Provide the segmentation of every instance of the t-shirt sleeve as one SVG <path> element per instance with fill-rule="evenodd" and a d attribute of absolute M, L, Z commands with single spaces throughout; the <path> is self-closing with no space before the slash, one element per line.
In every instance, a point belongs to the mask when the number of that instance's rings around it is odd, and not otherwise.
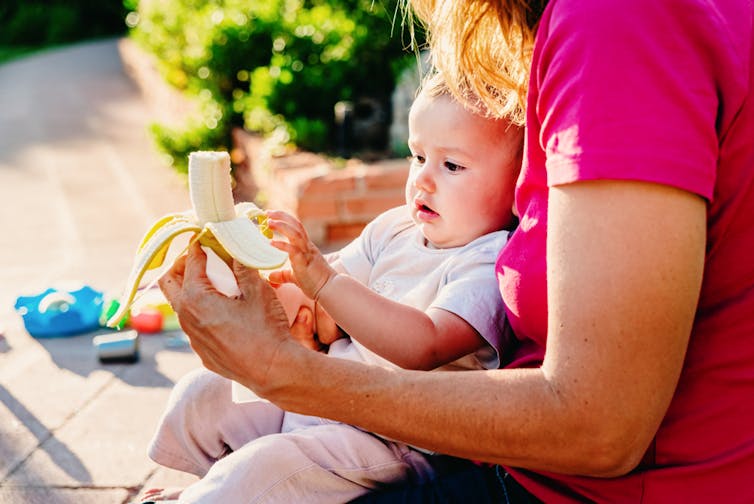
<path fill-rule="evenodd" d="M 511 343 L 509 333 L 506 329 L 504 308 L 494 270 L 495 259 L 504 242 L 504 234 L 500 231 L 498 239 L 486 244 L 481 248 L 457 256 L 447 274 L 447 281 L 441 288 L 430 307 L 446 310 L 462 318 L 468 323 L 486 340 L 489 345 L 476 353 L 477 361 L 488 369 L 499 367 L 503 356 Z"/>
<path fill-rule="evenodd" d="M 675 3 L 650 0 L 586 0 L 576 9 L 569 9 L 569 1 L 556 4 L 548 25 L 540 27 L 543 32 L 540 63 L 533 73 L 539 92 L 536 108 L 542 128 L 541 142 L 547 153 L 548 185 L 555 185 L 590 179 L 616 179 L 648 181 L 675 186 L 712 200 L 718 145 L 715 117 L 718 99 L 711 47 L 721 43 L 711 39 L 709 11 L 691 6 L 680 14 Z"/>

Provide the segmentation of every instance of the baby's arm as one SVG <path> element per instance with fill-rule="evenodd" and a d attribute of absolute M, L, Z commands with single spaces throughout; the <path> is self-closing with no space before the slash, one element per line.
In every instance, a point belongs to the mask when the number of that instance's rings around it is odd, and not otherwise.
<path fill-rule="evenodd" d="M 462 318 L 450 312 L 436 308 L 429 308 L 426 312 L 381 296 L 348 275 L 338 274 L 331 279 L 320 292 L 319 301 L 345 332 L 372 351 L 395 364 L 407 369 L 429 370 L 456 360 L 483 347 L 486 343 L 476 330 Z"/>
<path fill-rule="evenodd" d="M 425 312 L 381 296 L 353 278 L 332 267 L 311 241 L 300 222 L 284 212 L 270 210 L 268 223 L 273 230 L 279 232 L 288 238 L 289 242 L 273 241 L 273 245 L 289 253 L 292 271 L 278 272 L 270 277 L 273 281 L 285 281 L 297 283 L 308 297 L 315 298 L 346 333 L 373 352 L 401 367 L 411 369 L 434 369 L 479 349 L 487 343 L 463 318 L 442 309 L 430 308 Z"/>

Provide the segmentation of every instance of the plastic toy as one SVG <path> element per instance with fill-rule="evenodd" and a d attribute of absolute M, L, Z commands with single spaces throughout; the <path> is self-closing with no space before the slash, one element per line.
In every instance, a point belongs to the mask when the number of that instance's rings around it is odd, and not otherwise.
<path fill-rule="evenodd" d="M 180 328 L 177 318 L 177 316 L 159 288 L 151 288 L 140 292 L 138 298 L 134 301 L 129 311 L 128 326 L 142 333 L 153 333 L 176 330 Z"/>
<path fill-rule="evenodd" d="M 128 325 L 140 333 L 157 333 L 163 330 L 163 324 L 164 318 L 162 312 L 156 308 L 146 307 L 136 312 L 132 312 L 128 321 Z"/>
<path fill-rule="evenodd" d="M 107 321 L 120 307 L 120 302 L 116 299 L 106 299 L 104 303 L 102 311 L 99 318 L 99 324 L 104 327 Z M 119 330 L 123 328 L 128 321 L 128 316 L 125 316 L 114 328 Z"/>
<path fill-rule="evenodd" d="M 127 330 L 108 335 L 95 336 L 93 339 L 93 345 L 95 346 L 99 361 L 102 363 L 117 363 L 121 362 L 132 363 L 139 361 L 139 336 L 136 330 Z"/>
<path fill-rule="evenodd" d="M 15 308 L 23 320 L 26 330 L 31 336 L 39 338 L 69 336 L 94 330 L 99 328 L 99 319 L 102 311 L 103 299 L 103 293 L 85 285 L 78 289 L 69 291 L 50 288 L 36 295 L 28 296 L 19 296 L 16 301 Z"/>

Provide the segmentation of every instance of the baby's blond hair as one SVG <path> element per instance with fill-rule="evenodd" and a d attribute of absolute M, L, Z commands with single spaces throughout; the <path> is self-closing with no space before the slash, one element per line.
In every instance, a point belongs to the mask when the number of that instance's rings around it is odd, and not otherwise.
<path fill-rule="evenodd" d="M 433 68 L 422 80 L 421 84 L 417 92 L 417 96 L 422 95 L 431 98 L 435 98 L 443 96 L 447 96 L 455 100 L 457 98 L 453 91 L 449 86 L 442 73 Z M 459 95 L 463 96 L 463 100 L 457 100 L 461 105 L 475 113 L 489 117 L 495 117 L 494 114 L 490 114 L 487 109 L 485 104 L 480 101 L 467 86 L 456 91 Z"/>
<path fill-rule="evenodd" d="M 435 70 L 431 70 L 427 75 L 423 77 L 420 87 L 417 90 L 417 95 L 422 94 L 429 97 L 435 97 L 452 94 L 449 89 L 445 80 L 440 73 Z"/>

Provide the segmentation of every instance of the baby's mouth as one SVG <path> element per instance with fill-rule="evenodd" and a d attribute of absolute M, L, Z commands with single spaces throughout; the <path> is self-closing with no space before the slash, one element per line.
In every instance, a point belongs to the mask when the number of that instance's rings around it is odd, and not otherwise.
<path fill-rule="evenodd" d="M 421 213 L 434 215 L 438 215 L 438 213 L 432 209 L 432 208 L 427 205 L 423 203 L 417 203 L 416 205 L 417 211 Z"/>

